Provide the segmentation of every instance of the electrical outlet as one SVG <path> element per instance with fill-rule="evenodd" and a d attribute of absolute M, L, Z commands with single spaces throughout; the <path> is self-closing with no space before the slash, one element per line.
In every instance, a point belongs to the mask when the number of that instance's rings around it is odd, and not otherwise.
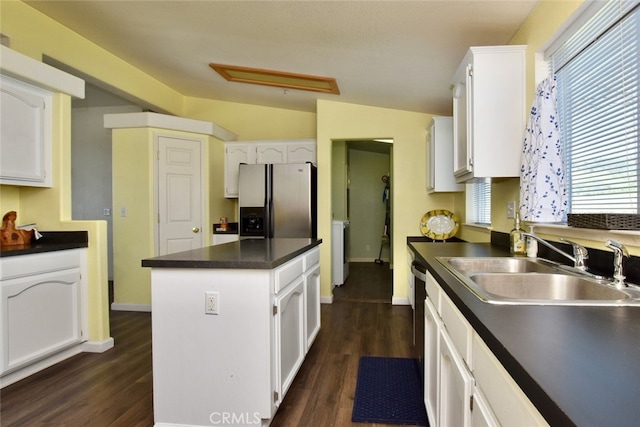
<path fill-rule="evenodd" d="M 111 210 L 109 208 L 105 208 L 104 210 L 103 208 L 103 215 L 106 216 L 110 216 L 111 214 Z"/>
<path fill-rule="evenodd" d="M 218 315 L 219 313 L 219 292 L 207 291 L 205 294 L 205 314 L 209 314 Z"/>
<path fill-rule="evenodd" d="M 507 203 L 507 212 L 506 217 L 511 219 L 515 218 L 515 201 L 510 201 L 508 202 Z"/>

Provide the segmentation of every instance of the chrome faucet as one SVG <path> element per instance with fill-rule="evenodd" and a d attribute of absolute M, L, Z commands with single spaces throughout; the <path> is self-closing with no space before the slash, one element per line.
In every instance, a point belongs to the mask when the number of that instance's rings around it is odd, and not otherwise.
<path fill-rule="evenodd" d="M 558 253 L 564 256 L 570 260 L 574 263 L 574 267 L 581 270 L 587 270 L 586 261 L 588 258 L 588 253 L 586 248 L 574 242 L 561 238 L 560 240 L 567 243 L 571 245 L 573 250 L 573 256 L 567 253 L 552 245 L 548 242 L 532 233 L 528 233 L 524 232 L 523 235 L 534 239 L 538 242 Z"/>
<path fill-rule="evenodd" d="M 607 240 L 605 244 L 608 248 L 612 249 L 614 253 L 614 257 L 613 261 L 614 265 L 613 277 L 614 281 L 614 285 L 618 288 L 623 288 L 628 285 L 624 282 L 625 278 L 623 271 L 623 257 L 629 257 L 629 253 L 625 246 L 615 241 L 611 240 Z"/>

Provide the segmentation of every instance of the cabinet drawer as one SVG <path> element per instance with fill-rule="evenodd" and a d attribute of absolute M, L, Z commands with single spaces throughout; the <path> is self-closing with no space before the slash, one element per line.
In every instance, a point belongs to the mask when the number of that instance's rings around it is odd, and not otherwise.
<path fill-rule="evenodd" d="M 472 339 L 473 351 L 473 370 L 477 388 L 481 391 L 497 420 L 501 425 L 536 426 L 544 426 L 548 425 L 544 419 L 506 370 L 480 338 L 476 335 Z"/>
<path fill-rule="evenodd" d="M 315 248 L 308 252 L 303 256 L 304 262 L 304 271 L 306 271 L 319 262 L 320 258 L 320 253 L 319 248 Z"/>
<path fill-rule="evenodd" d="M 299 257 L 291 261 L 278 268 L 275 272 L 275 292 L 276 294 L 297 278 L 301 277 L 304 271 L 304 264 L 303 257 Z"/>
<path fill-rule="evenodd" d="M 4 280 L 55 271 L 59 271 L 79 267 L 81 262 L 80 249 L 67 250 L 7 257 L 0 260 L 0 279 Z"/>
<path fill-rule="evenodd" d="M 427 270 L 426 275 L 425 286 L 427 295 L 431 301 L 438 313 L 442 312 L 441 311 L 440 293 L 441 293 L 440 286 L 434 277 Z"/>
<path fill-rule="evenodd" d="M 471 353 L 472 347 L 471 343 L 473 330 L 464 317 L 445 293 L 441 294 L 441 317 L 447 331 L 457 350 L 469 367 L 471 367 Z"/>

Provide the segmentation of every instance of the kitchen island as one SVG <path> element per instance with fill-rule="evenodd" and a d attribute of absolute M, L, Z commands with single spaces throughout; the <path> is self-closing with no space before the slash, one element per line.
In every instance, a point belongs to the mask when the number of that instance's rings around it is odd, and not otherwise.
<path fill-rule="evenodd" d="M 143 260 L 142 267 L 151 267 L 152 305 L 152 339 L 155 425 L 203 425 L 221 424 L 244 425 L 268 425 L 285 395 L 320 328 L 320 275 L 318 239 L 249 239 Z"/>
<path fill-rule="evenodd" d="M 472 257 L 509 256 L 508 250 L 487 244 L 461 243 L 436 244 L 432 243 L 409 242 L 409 248 L 415 255 L 416 259 L 426 266 L 429 274 L 438 284 L 444 299 L 450 300 L 473 330 L 474 344 L 477 336 L 498 361 L 547 423 L 553 426 L 624 426 L 637 425 L 640 418 L 640 411 L 637 402 L 640 391 L 640 326 L 640 307 L 537 306 L 533 305 L 508 306 L 487 304 L 475 297 L 462 283 L 437 261 L 435 257 Z M 479 386 L 475 354 L 470 354 L 471 368 Z"/>

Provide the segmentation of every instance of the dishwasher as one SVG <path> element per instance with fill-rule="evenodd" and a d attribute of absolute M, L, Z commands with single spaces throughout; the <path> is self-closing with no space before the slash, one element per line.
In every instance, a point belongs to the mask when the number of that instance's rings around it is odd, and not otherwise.
<path fill-rule="evenodd" d="M 414 357 L 418 359 L 418 365 L 421 379 L 424 385 L 424 353 L 425 349 L 424 345 L 425 333 L 425 315 L 424 311 L 425 307 L 426 291 L 425 285 L 426 275 L 426 267 L 419 262 L 414 260 L 411 265 L 411 271 L 414 278 L 414 299 L 413 322 L 413 339 L 414 349 L 413 353 Z"/>

